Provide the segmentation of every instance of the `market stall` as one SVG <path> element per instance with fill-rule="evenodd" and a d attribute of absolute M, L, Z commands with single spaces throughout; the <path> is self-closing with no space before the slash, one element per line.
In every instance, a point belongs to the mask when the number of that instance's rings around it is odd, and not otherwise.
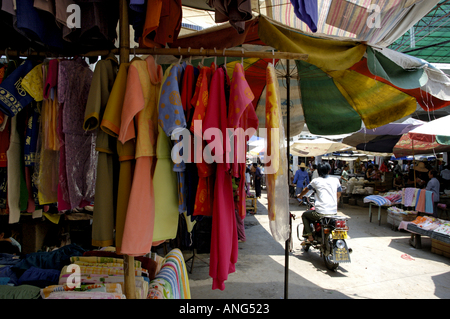
<path fill-rule="evenodd" d="M 237 261 L 236 219 L 246 215 L 242 165 L 227 166 L 226 161 L 190 163 L 177 149 L 182 161 L 173 161 L 171 150 L 173 141 L 181 143 L 188 138 L 202 136 L 207 128 L 218 128 L 222 134 L 228 126 L 245 129 L 259 127 L 255 107 L 265 87 L 266 91 L 265 128 L 278 128 L 282 134 L 268 137 L 271 157 L 278 169 L 267 176 L 270 227 L 274 239 L 286 244 L 285 291 L 286 298 L 290 243 L 287 175 L 290 146 L 284 147 L 285 136 L 289 141 L 291 132 L 290 99 L 290 74 L 286 74 L 286 112 L 282 112 L 277 78 L 273 65 L 276 60 L 285 58 L 288 71 L 290 60 L 295 60 L 299 73 L 305 118 L 312 132 L 322 134 L 353 132 L 360 129 L 362 121 L 369 127 L 374 128 L 412 113 L 416 103 L 415 97 L 395 88 L 393 84 L 365 78 L 361 71 L 349 69 L 367 53 L 376 56 L 367 45 L 356 41 L 344 41 L 310 37 L 280 26 L 264 16 L 246 19 L 239 27 L 247 30 L 227 39 L 231 28 L 235 33 L 236 24 L 178 39 L 181 15 L 179 6 L 164 7 L 156 27 L 149 18 L 142 26 L 140 18 L 151 10 L 131 12 L 127 1 L 85 3 L 81 11 L 81 21 L 101 21 L 100 26 L 84 25 L 77 30 L 64 27 L 55 31 L 48 14 L 35 9 L 31 1 L 17 2 L 17 18 L 12 6 L 7 21 L 17 19 L 19 27 L 27 29 L 25 37 L 45 42 L 28 49 L 35 41 L 28 41 L 12 50 L 6 48 L 2 51 L 10 60 L 0 87 L 2 124 L 10 136 L 11 147 L 4 152 L 8 160 L 8 206 L 9 224 L 18 223 L 24 210 L 37 216 L 48 213 L 46 206 L 57 203 L 59 210 L 64 211 L 87 206 L 93 202 L 92 245 L 98 247 L 116 246 L 115 256 L 103 257 L 98 250 L 88 257 L 86 250 L 66 256 L 64 264 L 43 275 L 42 297 L 75 298 L 82 296 L 62 291 L 66 277 L 71 278 L 70 264 L 79 265 L 81 282 L 88 285 L 89 297 L 129 299 L 155 297 L 189 298 L 189 287 L 183 259 L 176 250 L 160 257 L 159 271 L 153 273 L 151 263 L 145 268 L 140 258 L 150 253 L 152 247 L 174 238 L 180 221 L 184 221 L 186 232 L 192 231 L 197 216 L 212 216 L 210 273 L 214 289 L 225 289 L 224 283 Z M 217 61 L 197 69 L 182 59 L 191 56 L 206 56 L 237 59 L 221 67 Z M 271 45 L 270 51 L 230 50 L 234 46 L 253 43 Z M 141 31 L 140 48 L 130 48 L 130 25 Z M 156 62 L 160 55 L 176 56 L 178 63 L 162 66 Z M 367 93 L 384 107 L 381 113 L 371 108 L 373 101 L 365 102 L 361 92 Z M 326 107 L 335 111 L 325 118 L 316 116 L 318 103 Z M 92 71 L 85 58 L 103 56 Z M 119 48 L 112 47 L 117 20 L 119 23 Z M 22 168 L 21 149 L 25 144 L 27 161 Z M 220 156 L 229 152 L 220 144 L 214 155 Z M 233 192 L 233 178 L 239 180 L 238 197 Z M 198 131 L 192 124 L 194 119 L 205 125 Z M 210 137 L 202 140 L 203 146 L 212 142 Z M 188 134 L 181 137 L 180 130 L 187 128 Z M 24 61 L 12 59 L 20 56 L 29 58 Z M 99 287 L 96 279 L 109 284 Z M 150 55 L 144 60 L 134 55 Z M 8 35 L 8 46 L 15 41 Z M 38 195 L 33 195 L 33 181 Z M 33 30 L 36 24 L 44 30 Z M 224 91 L 229 84 L 229 97 Z M 161 291 L 153 280 L 163 286 Z M 44 9 L 52 14 L 52 7 Z M 57 21 L 64 24 L 64 16 Z"/>

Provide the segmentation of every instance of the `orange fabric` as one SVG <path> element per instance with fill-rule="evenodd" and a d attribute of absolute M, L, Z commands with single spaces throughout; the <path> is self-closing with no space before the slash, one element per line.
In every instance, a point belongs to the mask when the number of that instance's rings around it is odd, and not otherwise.
<path fill-rule="evenodd" d="M 181 0 L 149 0 L 147 4 L 147 10 L 143 33 L 139 40 L 140 47 L 165 47 L 165 43 L 171 43 L 176 40 L 181 29 L 182 13 L 182 7 Z"/>
<path fill-rule="evenodd" d="M 198 171 L 199 179 L 195 201 L 193 215 L 195 216 L 199 215 L 212 216 L 214 196 L 215 165 L 204 162 L 202 154 L 196 154 L 197 167 Z M 208 103 L 209 87 L 214 66 L 213 68 L 207 67 L 202 68 L 198 78 L 194 95 L 191 102 L 195 106 L 191 129 L 194 134 L 202 140 L 202 151 L 206 144 L 202 138 L 203 134 L 202 130 L 198 125 L 194 126 L 194 120 L 198 120 L 203 121 Z"/>

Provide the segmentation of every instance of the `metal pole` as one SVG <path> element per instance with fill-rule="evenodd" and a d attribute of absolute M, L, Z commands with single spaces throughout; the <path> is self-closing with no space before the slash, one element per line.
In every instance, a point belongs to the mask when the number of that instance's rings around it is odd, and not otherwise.
<path fill-rule="evenodd" d="M 286 61 L 286 77 L 287 99 L 287 135 L 286 133 L 287 139 L 287 159 L 288 179 L 289 177 L 290 155 L 290 61 L 288 58 Z M 285 243 L 285 280 L 284 295 L 284 299 L 288 299 L 288 295 L 289 273 L 289 256 L 291 237 L 291 214 L 289 210 L 289 226 L 290 230 L 289 232 L 289 236 Z"/>

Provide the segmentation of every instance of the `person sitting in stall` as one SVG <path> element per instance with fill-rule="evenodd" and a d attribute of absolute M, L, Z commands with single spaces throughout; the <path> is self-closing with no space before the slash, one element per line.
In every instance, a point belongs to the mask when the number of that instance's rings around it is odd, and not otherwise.
<path fill-rule="evenodd" d="M 4 226 L 0 225 L 0 242 L 7 242 L 11 244 L 12 246 L 16 247 L 19 253 L 21 252 L 21 245 L 17 240 L 12 237 L 11 232 L 6 226 Z M 10 246 L 8 245 L 4 245 L 3 247 Z"/>
<path fill-rule="evenodd" d="M 401 174 L 396 174 L 396 176 L 393 180 L 393 188 L 396 190 L 400 190 L 405 187 L 404 181 L 403 179 L 403 175 Z"/>
<path fill-rule="evenodd" d="M 376 165 L 376 163 L 373 167 L 373 171 L 371 172 L 370 179 L 372 181 L 377 181 L 381 180 L 381 173 L 379 169 L 379 165 Z"/>
<path fill-rule="evenodd" d="M 411 187 L 422 188 L 426 186 L 428 181 L 429 181 L 428 172 L 429 170 L 425 167 L 425 163 L 421 162 L 413 166 L 413 169 L 410 169 L 408 176 L 408 181 L 406 185 L 407 187 Z"/>
<path fill-rule="evenodd" d="M 373 166 L 371 165 L 370 164 L 367 168 L 367 169 L 364 174 L 365 174 L 365 179 L 369 181 L 373 180 L 371 178 L 373 170 Z"/>
<path fill-rule="evenodd" d="M 437 203 L 439 202 L 440 198 L 439 194 L 440 188 L 440 183 L 438 179 L 437 178 L 438 174 L 436 170 L 430 170 L 428 173 L 429 180 L 425 189 L 429 191 L 433 192 L 434 196 L 433 197 L 433 217 L 438 217 L 437 210 Z"/>

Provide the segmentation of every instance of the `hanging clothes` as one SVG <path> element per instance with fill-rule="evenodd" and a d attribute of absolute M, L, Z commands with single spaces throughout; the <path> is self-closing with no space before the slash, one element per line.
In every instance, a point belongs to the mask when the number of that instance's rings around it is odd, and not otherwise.
<path fill-rule="evenodd" d="M 64 201 L 61 205 L 72 209 L 78 207 L 83 207 L 89 204 L 94 200 L 96 175 L 98 154 L 95 149 L 96 143 L 96 131 L 86 132 L 82 129 L 85 115 L 85 110 L 91 84 L 93 73 L 82 59 L 78 58 L 74 60 L 64 60 L 59 63 L 58 86 L 58 101 L 62 107 L 60 114 L 62 121 L 61 131 L 63 139 L 60 143 L 64 154 L 60 154 L 65 160 L 65 164 L 60 165 L 60 169 L 67 171 L 65 176 L 60 177 L 60 184 L 67 184 L 67 194 L 61 194 Z"/>
<path fill-rule="evenodd" d="M 171 65 L 165 72 L 161 87 L 160 98 L 158 105 L 158 129 L 159 131 L 157 145 L 157 159 L 154 176 L 154 182 L 159 186 L 154 189 L 155 201 L 155 227 L 153 237 L 153 245 L 156 245 L 162 241 L 175 238 L 177 234 L 178 227 L 179 215 L 183 211 L 179 211 L 180 204 L 179 183 L 178 174 L 174 169 L 174 165 L 171 158 L 172 142 L 170 137 L 171 131 L 165 131 L 162 127 L 171 127 L 177 120 L 181 124 L 182 119 L 179 115 L 179 108 L 177 104 L 179 100 L 179 95 L 176 88 L 179 75 L 176 65 Z M 173 86 L 169 86 L 171 82 Z M 172 97 L 169 100 L 168 96 Z"/>
<path fill-rule="evenodd" d="M 229 173 L 230 165 L 225 159 L 229 156 L 230 147 L 228 138 L 222 139 L 227 131 L 227 110 L 225 90 L 225 79 L 226 73 L 221 67 L 212 75 L 208 104 L 203 124 L 203 132 L 211 128 L 222 131 L 222 136 L 215 136 L 213 140 L 207 140 L 208 146 L 214 149 L 214 156 L 221 159 L 217 165 L 214 192 L 211 239 L 210 262 L 210 269 L 209 274 L 213 279 L 212 289 L 225 290 L 224 281 L 228 279 L 228 274 L 235 271 L 235 265 L 238 255 L 238 242 L 231 173 Z"/>
<path fill-rule="evenodd" d="M 228 116 L 228 122 L 229 128 L 233 128 L 235 132 L 241 130 L 245 133 L 249 128 L 256 132 L 259 122 L 254 107 L 252 104 L 254 97 L 249 85 L 245 79 L 245 73 L 242 64 L 236 62 L 231 82 Z M 232 173 L 234 177 L 239 179 L 238 193 L 239 195 L 238 206 L 239 218 L 244 219 L 246 215 L 246 200 L 245 181 L 246 159 L 245 155 L 247 142 L 249 137 L 243 136 L 239 139 L 239 134 L 234 136 L 234 147 L 232 165 Z"/>
<path fill-rule="evenodd" d="M 265 169 L 267 189 L 269 223 L 272 235 L 274 239 L 280 242 L 285 242 L 289 236 L 289 188 L 287 166 L 287 159 L 286 150 L 284 146 L 285 137 L 281 107 L 281 98 L 275 69 L 273 64 L 268 64 L 266 71 L 266 113 L 267 145 L 266 156 L 270 158 L 270 166 L 266 165 Z"/>
<path fill-rule="evenodd" d="M 144 255 L 150 251 L 153 237 L 155 205 L 154 201 L 153 174 L 156 154 L 157 128 L 157 104 L 161 83 L 163 76 L 161 66 L 156 64 L 153 57 L 149 56 L 145 61 L 134 60 L 129 67 L 125 97 L 119 136 L 119 140 L 123 143 L 136 137 L 136 163 L 125 223 L 122 246 L 122 253 L 134 256 Z M 136 135 L 133 121 L 136 122 Z"/>
<path fill-rule="evenodd" d="M 115 217 L 115 240 L 116 252 L 120 255 L 122 244 L 124 227 L 132 182 L 132 177 L 134 173 L 135 155 L 135 140 L 131 139 L 123 144 L 117 139 L 119 135 L 120 131 L 122 110 L 126 91 L 128 70 L 131 63 L 121 63 L 112 89 L 106 106 L 101 124 L 101 128 L 103 131 L 116 139 L 116 143 L 118 158 L 120 164 L 117 191 L 117 199 Z"/>
<path fill-rule="evenodd" d="M 148 0 L 146 17 L 142 36 L 139 41 L 140 47 L 165 47 L 165 44 L 172 43 L 176 40 L 181 29 L 182 13 L 182 5 L 181 0 Z"/>
<path fill-rule="evenodd" d="M 308 26 L 313 33 L 317 32 L 318 14 L 318 2 L 315 0 L 314 1 L 308 0 L 291 0 L 290 2 L 294 8 L 294 12 L 296 16 Z"/>
<path fill-rule="evenodd" d="M 229 0 L 209 0 L 208 4 L 210 7 L 215 9 L 215 22 L 220 23 L 229 21 L 232 27 L 237 30 L 238 33 L 241 34 L 245 31 L 245 21 L 252 19 L 251 0 L 239 0 L 235 1 Z"/>
<path fill-rule="evenodd" d="M 116 200 L 114 170 L 117 151 L 116 150 L 116 140 L 99 128 L 117 73 L 118 62 L 114 55 L 110 55 L 104 60 L 97 62 L 91 84 L 85 112 L 85 116 L 83 127 L 86 131 L 97 130 L 96 148 L 98 155 L 96 178 L 92 228 L 92 245 L 103 247 L 113 245 L 114 239 L 114 216 Z"/>
<path fill-rule="evenodd" d="M 33 62 L 28 59 L 20 65 L 9 75 L 4 79 L 0 85 L 0 110 L 6 115 L 13 117 L 32 101 L 33 97 L 26 92 L 22 87 L 21 84 L 23 77 L 27 75 L 33 68 Z"/>
<path fill-rule="evenodd" d="M 203 133 L 201 129 L 201 123 L 203 122 L 208 104 L 209 94 L 209 88 L 212 74 L 215 69 L 215 65 L 211 67 L 203 67 L 200 71 L 196 86 L 195 92 L 191 103 L 195 106 L 190 131 L 194 134 L 194 138 L 198 140 L 201 145 L 198 151 L 195 147 L 193 156 L 194 156 L 197 167 L 199 180 L 195 200 L 193 216 L 203 215 L 206 216 L 212 216 L 213 209 L 215 174 L 216 164 L 205 162 L 202 152 L 206 143 L 203 139 Z"/>
<path fill-rule="evenodd" d="M 181 100 L 179 89 L 183 74 L 186 65 L 184 62 L 183 65 L 174 65 L 166 71 L 168 75 L 161 88 L 161 93 L 159 101 L 159 106 L 158 123 L 166 134 L 170 136 L 177 130 L 183 130 L 186 126 L 186 121 Z M 177 173 L 178 185 L 178 193 L 179 199 L 178 201 L 180 214 L 186 211 L 186 198 L 185 175 L 186 164 L 181 157 L 174 160 L 173 170 Z M 180 146 L 182 142 L 180 137 L 174 143 L 173 154 L 182 155 L 185 150 Z"/>

